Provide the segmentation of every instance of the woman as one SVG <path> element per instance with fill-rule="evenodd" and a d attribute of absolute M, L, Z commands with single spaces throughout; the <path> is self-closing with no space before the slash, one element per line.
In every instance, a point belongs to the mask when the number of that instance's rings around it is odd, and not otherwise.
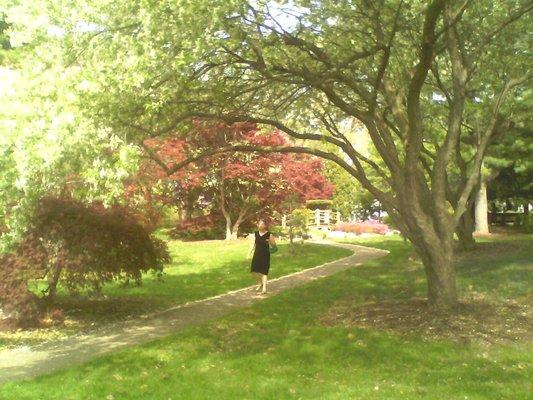
<path fill-rule="evenodd" d="M 250 258 L 253 254 L 251 266 L 251 271 L 256 277 L 258 285 L 256 289 L 257 291 L 261 291 L 261 295 L 267 293 L 267 277 L 270 266 L 270 255 L 269 246 L 275 244 L 275 238 L 268 230 L 267 224 L 264 220 L 260 220 L 257 225 L 258 229 L 254 234 L 254 241 L 249 251 L 248 258 Z"/>

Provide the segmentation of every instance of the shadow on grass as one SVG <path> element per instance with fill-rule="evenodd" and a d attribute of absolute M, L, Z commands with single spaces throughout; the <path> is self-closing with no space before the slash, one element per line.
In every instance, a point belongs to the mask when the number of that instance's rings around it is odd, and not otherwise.
<path fill-rule="evenodd" d="M 419 263 L 408 261 L 411 252 L 410 247 L 400 241 L 385 242 L 361 243 L 392 250 L 387 257 L 280 294 L 202 326 L 187 329 L 176 335 L 93 361 L 85 365 L 28 382 L 7 384 L 0 391 L 6 399 L 45 395 L 49 398 L 104 398 L 110 395 L 120 399 L 152 398 L 205 399 L 209 398 L 226 399 L 244 398 L 263 399 L 323 398 L 334 399 L 356 398 L 373 399 L 403 398 L 416 399 L 438 398 L 527 399 L 529 395 L 529 380 L 524 366 L 530 358 L 524 345 L 486 347 L 463 343 L 454 343 L 444 340 L 422 340 L 418 337 L 404 337 L 369 327 L 334 325 L 326 326 L 319 321 L 334 305 L 347 300 L 356 306 L 375 300 L 382 306 L 425 294 L 424 270 Z M 468 267 L 478 267 L 466 258 L 459 265 L 458 281 L 463 285 Z M 497 259 L 503 269 L 523 269 L 521 262 L 510 268 L 503 260 Z M 485 272 L 472 275 L 478 285 L 488 276 Z M 509 257 L 510 247 L 506 253 L 497 252 L 501 258 Z M 53 389 L 61 386 L 63 390 L 54 397 Z"/>
<path fill-rule="evenodd" d="M 92 326 L 145 315 L 176 305 L 213 296 L 242 287 L 251 285 L 255 282 L 249 273 L 249 261 L 241 259 L 223 263 L 219 262 L 215 268 L 183 274 L 166 274 L 161 282 L 148 276 L 141 286 L 122 287 L 115 285 L 104 290 L 105 297 L 100 298 L 60 296 L 58 306 L 84 330 Z M 533 258 L 531 240 L 479 243 L 472 252 L 460 255 L 457 266 L 458 282 L 463 296 L 474 290 L 489 292 L 491 296 L 509 297 L 527 294 L 532 280 L 533 270 L 525 265 Z M 356 301 L 388 301 L 392 299 L 403 299 L 425 297 L 426 283 L 423 268 L 420 262 L 409 260 L 413 253 L 410 244 L 399 239 L 373 238 L 354 242 L 361 244 L 389 250 L 391 254 L 384 259 L 367 262 L 363 267 L 357 269 L 347 282 L 353 287 L 352 296 Z M 301 260 L 297 263 L 292 262 L 293 257 L 288 250 L 288 245 L 281 244 L 279 253 L 273 257 L 271 278 L 288 274 L 319 263 L 328 257 L 314 262 L 321 247 L 306 247 L 308 253 L 296 254 Z M 179 269 L 179 263 L 187 264 L 191 262 L 177 257 L 171 265 L 170 269 Z M 326 289 L 333 292 L 339 287 L 350 293 L 344 285 L 337 284 Z"/>
<path fill-rule="evenodd" d="M 45 393 L 60 384 L 65 397 L 90 398 L 86 393 L 100 399 L 110 394 L 123 399 L 142 398 L 149 393 L 151 398 L 206 399 L 215 396 L 219 399 L 250 398 L 258 399 L 325 398 L 360 398 L 371 399 L 394 398 L 427 398 L 430 394 L 436 398 L 461 398 L 465 396 L 483 398 L 525 398 L 525 382 L 519 371 L 514 367 L 520 358 L 520 351 L 511 349 L 503 353 L 480 353 L 478 349 L 439 341 L 420 341 L 369 329 L 338 326 L 327 327 L 317 323 L 319 316 L 338 300 L 354 296 L 363 299 L 369 294 L 365 288 L 360 292 L 360 284 L 371 270 L 379 275 L 386 273 L 386 268 L 396 268 L 383 260 L 383 270 L 375 262 L 281 294 L 221 319 L 146 345 L 133 348 L 48 377 L 43 377 L 25 384 L 7 384 L 4 393 L 17 395 Z M 378 280 L 373 282 L 388 287 L 387 282 L 395 284 L 396 280 Z M 505 395 L 511 388 L 519 394 L 515 397 Z"/>
<path fill-rule="evenodd" d="M 19 334 L 15 332 L 0 333 L 0 347 L 10 347 L 25 344 L 34 344 L 49 339 L 55 339 L 63 333 L 69 335 L 75 332 L 86 332 L 111 323 L 147 316 L 170 307 L 214 296 L 233 290 L 253 285 L 256 281 L 250 274 L 250 261 L 245 259 L 247 243 L 228 243 L 218 241 L 205 244 L 199 243 L 172 243 L 173 262 L 167 266 L 166 271 L 161 281 L 150 274 L 145 275 L 143 282 L 140 286 L 134 285 L 125 286 L 115 283 L 104 286 L 102 296 L 95 297 L 86 295 L 72 296 L 61 290 L 57 300 L 57 307 L 63 310 L 67 320 L 64 326 L 49 326 Z M 351 254 L 348 250 L 311 244 L 296 247 L 296 253 L 290 254 L 288 244 L 279 244 L 280 251 L 272 257 L 271 279 L 318 265 Z M 45 336 L 48 328 L 50 337 Z"/>
<path fill-rule="evenodd" d="M 516 235 L 512 237 L 498 237 L 477 242 L 473 250 L 456 254 L 456 272 L 460 296 L 469 297 L 469 293 L 473 290 L 483 292 L 485 296 L 500 300 L 506 298 L 517 298 L 528 295 L 533 281 L 533 235 Z M 385 259 L 369 263 L 378 265 L 378 271 L 363 269 L 359 271 L 360 275 L 366 277 L 368 284 L 375 285 L 380 294 L 385 294 L 384 299 L 400 295 L 389 291 L 403 287 L 413 295 L 425 296 L 426 286 L 423 267 L 420 261 L 416 261 L 416 257 L 410 244 L 397 238 L 393 239 L 382 238 L 378 237 L 349 242 L 390 250 L 390 255 Z"/>
<path fill-rule="evenodd" d="M 458 255 L 457 264 L 457 271 L 459 286 L 463 292 L 474 291 L 483 293 L 488 297 L 500 299 L 526 297 L 530 292 L 533 281 L 533 236 L 520 235 L 513 241 L 506 239 L 498 239 L 494 241 L 477 243 L 472 251 Z"/>

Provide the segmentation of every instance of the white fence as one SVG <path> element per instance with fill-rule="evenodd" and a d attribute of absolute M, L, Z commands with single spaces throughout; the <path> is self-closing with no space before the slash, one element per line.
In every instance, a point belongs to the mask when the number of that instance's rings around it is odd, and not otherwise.
<path fill-rule="evenodd" d="M 339 211 L 335 212 L 331 210 L 321 210 L 317 209 L 312 212 L 314 216 L 313 221 L 310 225 L 320 229 L 321 228 L 329 228 L 337 223 L 341 222 L 341 216 Z"/>
<path fill-rule="evenodd" d="M 311 211 L 313 216 L 309 221 L 308 227 L 314 227 L 320 229 L 328 229 L 341 221 L 341 216 L 340 212 L 336 211 L 328 210 L 322 210 L 316 209 Z M 282 228 L 286 228 L 287 224 L 287 216 L 283 214 L 281 221 Z"/>

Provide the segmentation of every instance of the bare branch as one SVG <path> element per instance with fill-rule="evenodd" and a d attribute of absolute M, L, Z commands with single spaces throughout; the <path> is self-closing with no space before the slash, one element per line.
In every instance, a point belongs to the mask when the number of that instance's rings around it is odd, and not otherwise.
<path fill-rule="evenodd" d="M 382 59 L 375 79 L 373 85 L 373 91 L 371 101 L 369 105 L 369 111 L 373 112 L 377 104 L 377 99 L 379 91 L 383 81 L 384 76 L 390 60 L 391 48 L 393 44 L 396 33 L 398 29 L 398 23 L 401 9 L 403 5 L 403 1 L 400 1 L 396 10 L 393 25 L 392 31 L 389 38 L 388 42 L 384 48 Z M 378 28 L 378 38 L 382 36 L 379 20 L 376 24 Z"/>
<path fill-rule="evenodd" d="M 340 140 L 326 135 L 309 133 L 301 133 L 294 130 L 277 120 L 267 118 L 248 116 L 250 115 L 223 114 L 195 113 L 196 118 L 197 117 L 209 119 L 221 120 L 227 123 L 244 122 L 256 123 L 268 125 L 278 129 L 286 133 L 290 136 L 297 139 L 319 141 L 324 141 L 335 145 L 341 148 L 344 144 Z"/>
<path fill-rule="evenodd" d="M 435 29 L 438 19 L 442 12 L 446 3 L 445 0 L 435 0 L 427 7 L 422 36 L 422 40 L 419 60 L 415 68 L 409 87 L 407 98 L 407 112 L 409 124 L 409 131 L 408 137 L 410 144 L 408 151 L 413 156 L 417 155 L 421 142 L 420 138 L 421 130 L 420 93 L 433 60 L 433 55 L 434 45 L 436 38 L 435 33 Z"/>
<path fill-rule="evenodd" d="M 117 116 L 116 119 L 124 126 L 138 131 L 146 134 L 150 137 L 153 138 L 167 134 L 175 130 L 180 123 L 189 119 L 195 116 L 195 112 L 185 112 L 187 113 L 180 114 L 171 121 L 166 127 L 158 129 L 149 129 L 139 124 L 132 122 L 126 121 Z"/>
<path fill-rule="evenodd" d="M 139 144 L 144 150 L 147 153 L 148 157 L 158 164 L 165 172 L 168 175 L 172 175 L 170 168 L 167 165 L 159 156 L 154 150 L 144 143 L 143 139 Z"/>
<path fill-rule="evenodd" d="M 437 155 L 431 176 L 433 205 L 436 211 L 442 215 L 442 218 L 446 218 L 449 214 L 446 204 L 447 166 L 451 159 L 454 151 L 459 144 L 461 133 L 461 124 L 463 117 L 463 113 L 466 96 L 466 86 L 468 75 L 468 71 L 467 67 L 464 63 L 459 46 L 459 39 L 454 28 L 447 30 L 445 36 L 446 44 L 451 63 L 452 79 L 452 95 L 449 97 L 450 103 L 446 132 L 444 142 L 437 152 Z M 450 10 L 446 10 L 444 17 L 446 22 L 451 19 Z"/>

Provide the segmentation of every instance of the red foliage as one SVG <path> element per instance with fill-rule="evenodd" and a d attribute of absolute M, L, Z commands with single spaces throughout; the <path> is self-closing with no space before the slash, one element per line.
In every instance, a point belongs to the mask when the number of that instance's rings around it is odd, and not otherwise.
<path fill-rule="evenodd" d="M 21 327 L 29 327 L 37 324 L 41 311 L 38 303 L 39 299 L 35 294 L 30 292 L 27 287 L 28 281 L 43 277 L 44 268 L 40 264 L 35 262 L 37 257 L 43 254 L 30 248 L 34 242 L 33 238 L 27 237 L 20 245 L 16 253 L 2 256 L 0 258 L 0 262 L 2 266 L 0 269 L 0 302 L 4 312 Z"/>
<path fill-rule="evenodd" d="M 97 203 L 87 206 L 71 199 L 46 198 L 42 200 L 32 221 L 33 225 L 14 252 L 0 257 L 3 266 L 0 270 L 0 301 L 6 311 L 23 324 L 35 324 L 40 313 L 39 298 L 28 289 L 28 284 L 36 279 L 46 278 L 49 284 L 47 299 L 49 303 L 53 302 L 58 282 L 63 283 L 69 290 L 74 291 L 89 287 L 98 291 L 105 282 L 116 280 L 141 282 L 142 273 L 151 270 L 161 274 L 164 263 L 170 260 L 165 243 L 152 237 L 149 231 L 137 222 L 134 216 L 123 207 L 118 206 L 107 208 Z"/>
<path fill-rule="evenodd" d="M 302 203 L 311 198 L 330 198 L 334 187 L 323 175 L 323 165 L 321 160 L 305 154 L 255 153 L 224 153 L 202 159 L 186 166 L 167 178 L 163 169 L 153 162 L 143 166 L 143 172 L 154 181 L 164 179 L 173 190 L 169 192 L 166 201 L 170 203 L 194 206 L 197 210 L 200 204 L 210 213 L 221 213 L 223 207 L 234 221 L 241 219 L 248 220 L 253 217 L 265 217 L 281 210 L 286 200 L 290 197 L 296 195 L 298 201 Z M 278 146 L 287 144 L 285 137 L 280 131 L 266 132 L 260 130 L 255 123 L 237 123 L 229 125 L 224 123 L 215 123 L 196 120 L 192 129 L 184 139 L 171 138 L 162 140 L 151 139 L 145 142 L 169 168 L 184 160 L 192 154 L 197 154 L 208 149 L 235 144 L 250 144 L 260 146 Z"/>
<path fill-rule="evenodd" d="M 292 191 L 298 194 L 300 201 L 305 202 L 306 200 L 325 199 L 329 199 L 332 197 L 334 186 L 323 174 L 323 161 L 318 158 L 312 157 L 306 154 L 294 154 L 284 160 L 283 168 L 282 169 L 285 181 L 289 183 Z"/>
<path fill-rule="evenodd" d="M 223 230 L 224 224 L 222 215 L 210 214 L 202 216 L 194 217 L 179 222 L 175 228 L 171 233 L 172 237 L 187 240 L 199 240 L 219 238 L 223 235 Z"/>

